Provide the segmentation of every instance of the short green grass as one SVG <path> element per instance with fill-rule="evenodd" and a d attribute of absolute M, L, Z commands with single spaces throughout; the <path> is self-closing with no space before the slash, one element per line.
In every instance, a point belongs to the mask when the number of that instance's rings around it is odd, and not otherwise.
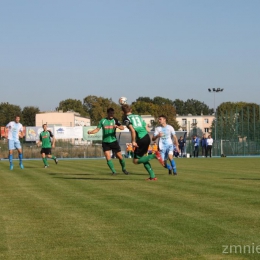
<path fill-rule="evenodd" d="M 144 181 L 148 176 L 142 165 L 134 165 L 130 159 L 126 159 L 127 169 L 132 174 L 128 176 L 121 173 L 118 161 L 113 161 L 118 172 L 118 176 L 111 176 L 105 160 L 60 160 L 58 166 L 50 160 L 50 168 L 44 169 L 41 160 L 24 161 L 25 170 L 18 169 L 18 161 L 15 161 L 15 169 L 11 172 L 7 161 L 0 161 L 0 259 L 63 259 L 130 259 L 163 259 L 260 259 L 260 158 L 182 158 L 176 159 L 178 170 L 178 176 L 169 176 L 167 171 L 155 160 L 151 162 L 158 178 L 156 182 Z"/>

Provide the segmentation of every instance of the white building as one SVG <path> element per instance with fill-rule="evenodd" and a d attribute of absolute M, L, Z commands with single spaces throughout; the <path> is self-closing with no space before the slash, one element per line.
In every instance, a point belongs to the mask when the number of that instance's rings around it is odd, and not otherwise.
<path fill-rule="evenodd" d="M 187 115 L 181 115 L 183 116 L 178 115 L 176 116 L 176 120 L 180 126 L 180 131 L 187 131 L 188 135 L 189 136 L 193 135 L 195 128 L 196 130 L 195 132 L 199 135 L 206 133 L 206 135 L 209 135 L 211 132 L 211 127 L 213 122 L 215 118 L 215 115 L 203 115 L 197 116 L 199 115 L 193 115 L 189 114 Z"/>
<path fill-rule="evenodd" d="M 46 122 L 49 126 L 53 125 L 60 126 L 72 126 L 70 127 L 79 126 L 90 126 L 90 119 L 86 117 L 82 117 L 79 113 L 72 111 L 63 112 L 62 109 L 61 111 L 47 112 L 43 112 L 36 114 L 35 122 L 36 126 L 42 126 Z"/>
<path fill-rule="evenodd" d="M 141 115 L 142 118 L 145 122 L 148 127 L 148 128 L 152 128 L 153 127 L 153 123 L 155 120 L 155 118 L 153 116 L 149 115 Z"/>

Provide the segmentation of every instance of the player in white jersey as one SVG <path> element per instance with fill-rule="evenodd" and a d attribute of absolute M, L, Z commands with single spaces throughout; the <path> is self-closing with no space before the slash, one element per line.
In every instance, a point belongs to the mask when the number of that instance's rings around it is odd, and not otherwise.
<path fill-rule="evenodd" d="M 22 138 L 23 136 L 23 127 L 21 123 L 20 122 L 20 116 L 16 116 L 14 121 L 9 122 L 6 126 L 6 127 L 8 130 L 8 144 L 9 154 L 10 170 L 13 170 L 13 150 L 17 149 L 19 154 L 19 164 L 21 169 L 25 168 L 24 167 L 22 161 L 22 157 L 23 159 L 21 144 L 19 138 Z"/>
<path fill-rule="evenodd" d="M 160 139 L 159 140 L 158 144 L 162 159 L 163 159 L 165 163 L 164 167 L 168 169 L 169 170 L 169 174 L 172 174 L 177 175 L 176 164 L 173 158 L 174 150 L 177 150 L 179 153 L 178 141 L 174 128 L 166 123 L 166 116 L 162 115 L 160 115 L 158 121 L 160 125 L 160 126 L 156 127 L 155 130 L 152 140 L 154 141 L 158 138 Z M 167 164 L 167 163 L 168 158 L 171 164 L 171 165 Z"/>

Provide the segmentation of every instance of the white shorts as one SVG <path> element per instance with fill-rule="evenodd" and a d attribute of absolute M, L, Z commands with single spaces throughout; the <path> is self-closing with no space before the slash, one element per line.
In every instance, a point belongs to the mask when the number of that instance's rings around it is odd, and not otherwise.
<path fill-rule="evenodd" d="M 160 153 L 163 160 L 167 160 L 169 155 L 173 155 L 174 149 L 175 147 L 172 143 L 171 145 L 163 146 L 165 147 L 160 147 Z"/>
<path fill-rule="evenodd" d="M 11 150 L 17 149 L 21 149 L 21 144 L 19 140 L 9 140 L 8 138 L 8 149 Z"/>

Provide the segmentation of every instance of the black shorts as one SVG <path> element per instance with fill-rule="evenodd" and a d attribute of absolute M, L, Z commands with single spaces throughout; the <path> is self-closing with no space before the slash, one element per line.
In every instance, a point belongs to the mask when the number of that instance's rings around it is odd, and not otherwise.
<path fill-rule="evenodd" d="M 149 146 L 151 142 L 151 140 L 149 134 L 145 135 L 142 139 L 137 140 L 136 142 L 138 146 L 138 147 L 135 148 L 134 153 L 134 158 L 136 158 L 144 156 L 146 154 L 147 154 Z"/>
<path fill-rule="evenodd" d="M 103 152 L 112 150 L 115 153 L 117 153 L 121 151 L 121 148 L 118 142 L 119 141 L 116 141 L 111 143 L 103 142 L 102 143 Z"/>
<path fill-rule="evenodd" d="M 43 154 L 44 153 L 46 155 L 51 155 L 51 148 L 42 148 L 40 153 Z"/>

